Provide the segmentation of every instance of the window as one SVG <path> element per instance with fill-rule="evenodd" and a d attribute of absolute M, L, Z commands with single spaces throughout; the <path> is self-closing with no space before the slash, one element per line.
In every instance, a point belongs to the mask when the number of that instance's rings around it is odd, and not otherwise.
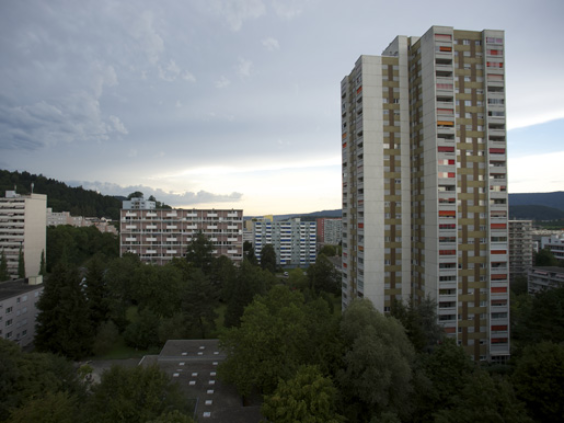
<path fill-rule="evenodd" d="M 9 319 L 8 321 L 7 319 L 5 326 L 7 327 L 12 325 L 13 321 L 13 319 Z"/>
<path fill-rule="evenodd" d="M 6 314 L 8 314 L 12 312 L 13 311 L 13 307 L 9 307 L 7 308 L 6 309 Z"/>
<path fill-rule="evenodd" d="M 503 62 L 487 62 L 487 64 L 486 64 L 488 68 L 497 68 L 502 69 L 503 67 Z"/>

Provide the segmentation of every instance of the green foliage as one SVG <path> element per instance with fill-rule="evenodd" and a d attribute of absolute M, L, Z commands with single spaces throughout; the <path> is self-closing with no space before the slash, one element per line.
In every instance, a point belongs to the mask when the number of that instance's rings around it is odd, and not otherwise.
<path fill-rule="evenodd" d="M 321 254 L 317 258 L 316 263 L 311 265 L 308 269 L 307 275 L 309 280 L 311 292 L 318 296 L 322 292 L 328 292 L 336 295 L 341 292 L 341 283 L 337 276 L 338 276 L 333 264 L 325 255 Z"/>
<path fill-rule="evenodd" d="M 545 267 L 558 266 L 558 261 L 549 249 L 541 249 L 537 252 L 534 252 L 534 266 Z"/>
<path fill-rule="evenodd" d="M 71 396 L 66 392 L 47 392 L 44 396 L 28 401 L 19 408 L 14 410 L 11 415 L 7 423 L 27 423 L 31 422 L 38 423 L 73 423 L 77 421 L 78 408 L 76 398 Z"/>
<path fill-rule="evenodd" d="M 80 266 L 95 255 L 100 255 L 104 261 L 119 257 L 119 241 L 117 237 L 110 233 L 103 233 L 93 226 L 87 227 L 75 227 L 68 225 L 60 225 L 55 227 L 51 226 L 47 227 L 47 271 L 51 272 L 54 267 L 62 260 L 66 259 L 70 265 Z"/>
<path fill-rule="evenodd" d="M 305 274 L 303 269 L 299 268 L 294 268 L 296 269 L 291 269 L 288 273 L 288 278 L 287 282 L 289 287 L 299 290 L 302 292 L 306 292 L 309 288 L 310 283 L 307 275 Z"/>
<path fill-rule="evenodd" d="M 182 278 L 182 272 L 176 267 L 170 264 L 162 266 L 149 264 L 136 267 L 135 278 L 135 282 L 133 285 L 133 297 L 138 305 L 139 310 L 149 309 L 158 316 L 167 318 L 172 316 L 180 307 L 180 300 L 183 292 L 186 288 L 186 283 Z"/>
<path fill-rule="evenodd" d="M 391 315 L 400 321 L 405 329 L 408 337 L 417 352 L 420 352 L 431 348 L 439 342 L 443 337 L 443 330 L 437 322 L 437 317 L 436 312 L 437 306 L 435 301 L 429 297 L 427 297 L 414 305 L 410 300 L 406 306 L 400 301 L 394 299 L 392 302 Z"/>
<path fill-rule="evenodd" d="M 370 301 L 358 299 L 351 302 L 343 315 L 341 326 L 341 333 L 347 349 L 344 358 L 344 368 L 338 374 L 337 379 L 346 404 L 358 404 L 349 414 L 364 416 L 377 415 L 385 411 L 392 412 L 403 418 L 408 418 L 412 408 L 410 401 L 413 389 L 412 384 L 412 365 L 415 355 L 413 348 L 402 326 L 396 319 L 382 315 L 376 310 Z"/>
<path fill-rule="evenodd" d="M 137 255 L 125 253 L 123 257 L 114 259 L 109 264 L 105 276 L 105 282 L 107 290 L 108 300 L 108 305 L 110 312 L 110 316 L 121 332 L 128 325 L 127 310 L 133 301 L 135 290 L 137 269 L 142 265 Z"/>
<path fill-rule="evenodd" d="M 150 347 L 160 345 L 160 343 L 158 331 L 160 323 L 158 316 L 149 309 L 145 309 L 139 312 L 139 318 L 134 322 L 129 324 L 124 333 L 124 339 L 127 345 L 140 349 L 146 349 Z"/>
<path fill-rule="evenodd" d="M 218 316 L 215 310 L 219 304 L 218 296 L 218 292 L 209 280 L 200 269 L 194 269 L 189 276 L 186 287 L 182 296 L 181 308 L 183 312 L 185 320 L 189 327 L 196 331 L 204 340 L 215 327 L 215 320 Z"/>
<path fill-rule="evenodd" d="M 45 255 L 45 251 L 43 250 L 42 249 L 40 260 L 40 266 L 39 275 L 44 276 L 46 276 L 47 272 L 46 267 Z"/>
<path fill-rule="evenodd" d="M 157 366 L 126 368 L 117 366 L 113 366 L 110 370 L 103 372 L 100 384 L 93 387 L 93 395 L 86 406 L 87 410 L 86 422 L 105 423 L 143 423 L 157 419 L 175 410 L 185 414 L 189 411 L 185 407 L 185 400 L 179 391 L 177 385 L 171 383 L 169 376 L 159 370 Z"/>
<path fill-rule="evenodd" d="M 93 348 L 93 353 L 96 355 L 103 355 L 108 353 L 112 348 L 115 344 L 119 338 L 119 331 L 116 325 L 111 321 L 105 321 L 100 324 L 94 341 Z"/>
<path fill-rule="evenodd" d="M 7 259 L 4 251 L 2 250 L 0 254 L 0 282 L 6 281 L 10 279 L 10 275 L 8 271 Z"/>
<path fill-rule="evenodd" d="M 265 244 L 261 251 L 261 257 L 260 261 L 262 269 L 267 270 L 274 274 L 276 273 L 277 263 L 276 254 L 274 248 L 272 244 Z"/>
<path fill-rule="evenodd" d="M 37 304 L 39 311 L 36 328 L 35 345 L 38 350 L 60 354 L 75 359 L 87 356 L 91 351 L 93 340 L 93 327 L 89 319 L 89 311 L 87 303 L 81 284 L 81 277 L 76 269 L 63 264 L 59 264 L 45 283 L 44 291 Z"/>
<path fill-rule="evenodd" d="M 557 288 L 555 289 L 541 291 L 529 300 L 528 296 L 522 299 L 511 309 L 517 311 L 515 318 L 513 330 L 513 335 L 521 347 L 545 341 L 551 341 L 555 343 L 559 343 L 564 342 L 564 288 Z"/>
<path fill-rule="evenodd" d="M 324 255 L 328 257 L 334 257 L 337 253 L 337 246 L 327 244 L 323 246 L 319 252 L 319 255 Z"/>
<path fill-rule="evenodd" d="M 564 345 L 558 345 L 551 342 L 542 342 L 538 344 L 526 347 L 522 356 L 518 360 L 511 379 L 518 397 L 525 402 L 530 413 L 536 421 L 549 422 L 562 422 L 564 418 L 564 375 Z"/>
<path fill-rule="evenodd" d="M 18 257 L 18 278 L 22 279 L 26 277 L 25 266 L 25 260 L 23 251 L 21 247 L 20 246 Z"/>
<path fill-rule="evenodd" d="M 13 190 L 15 185 L 18 193 L 23 194 L 30 194 L 31 183 L 34 183 L 34 193 L 47 194 L 47 207 L 51 207 L 54 212 L 70 211 L 73 216 L 100 217 L 108 217 L 115 220 L 119 219 L 119 211 L 121 207 L 121 201 L 114 197 L 103 195 L 91 190 L 86 190 L 81 187 L 72 188 L 61 182 L 40 175 L 36 175 L 25 172 L 11 172 L 4 170 L 0 170 L 0 192 L 7 190 Z"/>
<path fill-rule="evenodd" d="M 85 291 L 90 313 L 90 320 L 95 328 L 109 317 L 109 307 L 106 288 L 104 278 L 106 267 L 103 257 L 97 253 L 87 264 L 87 271 L 85 277 Z"/>
<path fill-rule="evenodd" d="M 247 396 L 256 389 L 266 394 L 273 393 L 280 379 L 289 380 L 301 365 L 314 364 L 329 366 L 323 359 L 327 355 L 331 356 L 327 363 L 333 358 L 331 352 L 337 350 L 336 357 L 343 353 L 336 347 L 328 347 L 326 339 L 331 339 L 332 320 L 326 303 L 322 300 L 311 303 L 305 303 L 303 295 L 295 291 L 290 291 L 287 287 L 278 285 L 273 287 L 266 296 L 259 296 L 246 308 L 239 327 L 234 327 L 220 335 L 220 342 L 223 350 L 227 352 L 228 358 L 219 367 L 220 376 L 226 381 L 233 384 L 242 395 Z"/>
<path fill-rule="evenodd" d="M 243 245 L 244 257 L 245 258 L 253 265 L 258 265 L 258 260 L 256 256 L 254 248 L 251 242 L 247 241 L 244 241 Z"/>
<path fill-rule="evenodd" d="M 166 412 L 157 418 L 146 423 L 194 423 L 193 419 L 185 414 L 184 414 L 177 410 L 175 410 L 170 412 Z"/>
<path fill-rule="evenodd" d="M 318 368 L 314 366 L 304 366 L 299 368 L 294 377 L 287 381 L 281 380 L 272 395 L 267 395 L 261 409 L 263 416 L 269 421 L 279 423 L 305 422 L 310 423 L 336 423 L 343 422 L 344 418 L 335 411 L 335 399 L 337 395 L 337 391 L 330 378 L 324 377 Z"/>
<path fill-rule="evenodd" d="M 193 239 L 187 250 L 186 257 L 187 262 L 191 263 L 195 267 L 201 270 L 206 275 L 210 275 L 215 258 L 213 254 L 215 248 L 213 244 L 206 235 L 205 236 L 200 230 Z"/>
<path fill-rule="evenodd" d="M 130 200 L 134 198 L 143 198 L 144 196 L 144 194 L 143 193 L 139 191 L 134 191 L 136 192 L 131 193 L 127 196 L 127 200 Z M 149 199 L 152 201 L 155 201 L 153 200 Z"/>
<path fill-rule="evenodd" d="M 509 382 L 500 378 L 493 378 L 482 372 L 472 377 L 459 394 L 452 392 L 454 406 L 450 409 L 444 409 L 435 414 L 435 423 L 472 423 L 476 422 L 493 423 L 532 423 L 531 419 L 527 416 L 524 405 L 517 400 Z"/>
<path fill-rule="evenodd" d="M 189 337 L 188 329 L 186 325 L 185 320 L 183 313 L 179 311 L 170 318 L 161 319 L 158 329 L 158 336 L 160 343 L 164 345 L 167 340 L 174 339 L 184 339 Z"/>

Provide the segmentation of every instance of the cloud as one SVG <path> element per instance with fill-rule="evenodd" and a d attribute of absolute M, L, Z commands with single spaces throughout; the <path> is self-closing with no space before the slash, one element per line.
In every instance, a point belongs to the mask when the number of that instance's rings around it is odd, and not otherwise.
<path fill-rule="evenodd" d="M 185 71 L 182 75 L 182 79 L 183 79 L 190 82 L 196 82 L 196 80 L 195 76 L 191 73 L 187 71 Z"/>
<path fill-rule="evenodd" d="M 236 203 L 242 200 L 243 193 L 233 192 L 229 194 L 217 194 L 202 190 L 195 192 L 185 192 L 181 193 L 167 192 L 159 188 L 155 189 L 144 185 L 135 185 L 123 186 L 113 183 L 78 181 L 69 181 L 67 185 L 74 186 L 81 186 L 85 189 L 97 191 L 105 195 L 118 196 L 126 196 L 133 192 L 138 191 L 142 192 L 147 199 L 152 194 L 157 200 L 176 207 L 183 206 L 195 206 L 199 204 L 224 203 Z"/>
<path fill-rule="evenodd" d="M 215 82 L 216 87 L 220 89 L 229 86 L 231 83 L 231 81 L 224 76 L 221 76 L 220 79 Z"/>
<path fill-rule="evenodd" d="M 281 18 L 287 19 L 289 20 L 299 16 L 303 11 L 303 6 L 309 1 L 305 0 L 272 0 L 272 6 L 276 14 Z"/>
<path fill-rule="evenodd" d="M 253 64 L 250 60 L 246 60 L 240 57 L 238 60 L 238 73 L 241 78 L 249 78 L 253 72 Z"/>
<path fill-rule="evenodd" d="M 159 76 L 163 81 L 172 82 L 177 79 L 181 71 L 181 70 L 178 66 L 175 61 L 171 59 L 164 69 L 161 65 L 158 66 Z"/>
<path fill-rule="evenodd" d="M 130 32 L 132 36 L 138 43 L 142 51 L 144 51 L 150 63 L 154 65 L 158 62 L 160 56 L 164 50 L 164 42 L 162 37 L 155 31 L 153 24 L 154 18 L 152 12 L 148 11 L 144 11 L 134 23 L 131 27 L 131 31 Z"/>
<path fill-rule="evenodd" d="M 271 51 L 278 50 L 279 48 L 279 41 L 271 37 L 269 37 L 267 38 L 262 40 L 262 44 L 267 50 Z"/>
<path fill-rule="evenodd" d="M 214 11 L 225 19 L 230 27 L 234 31 L 239 31 L 241 28 L 244 21 L 258 18 L 265 14 L 266 9 L 262 0 L 212 0 L 210 3 Z"/>

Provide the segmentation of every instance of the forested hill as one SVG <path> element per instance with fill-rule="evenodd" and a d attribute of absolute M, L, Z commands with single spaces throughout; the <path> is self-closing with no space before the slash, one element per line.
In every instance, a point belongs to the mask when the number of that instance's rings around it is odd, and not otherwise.
<path fill-rule="evenodd" d="M 81 187 L 70 187 L 64 183 L 41 175 L 36 175 L 25 172 L 12 172 L 4 170 L 0 170 L 0 196 L 4 196 L 5 190 L 13 190 L 15 185 L 17 193 L 22 194 L 29 194 L 31 191 L 31 184 L 34 183 L 34 194 L 47 194 L 47 206 L 52 208 L 54 212 L 69 211 L 73 216 L 96 217 L 104 217 L 119 220 L 119 211 L 122 205 L 121 201 L 114 197 L 103 195 L 91 190 L 86 190 Z"/>

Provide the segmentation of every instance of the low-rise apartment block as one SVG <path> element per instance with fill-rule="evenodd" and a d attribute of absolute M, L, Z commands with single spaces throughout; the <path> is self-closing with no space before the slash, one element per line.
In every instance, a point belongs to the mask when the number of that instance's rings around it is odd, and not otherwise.
<path fill-rule="evenodd" d="M 548 267 L 535 267 L 530 270 L 528 276 L 528 290 L 529 294 L 535 294 L 540 291 L 548 289 L 552 289 L 564 287 L 564 268 L 553 266 Z"/>
<path fill-rule="evenodd" d="M 217 257 L 223 255 L 235 262 L 241 262 L 243 255 L 243 210 L 229 209 L 220 210 L 214 209 L 157 209 L 153 208 L 145 209 L 136 208 L 126 209 L 124 201 L 124 207 L 121 211 L 120 220 L 120 256 L 127 252 L 137 254 L 143 262 L 158 264 L 166 264 L 174 258 L 184 257 L 195 236 L 200 232 L 209 238 L 216 248 L 214 252 Z"/>
<path fill-rule="evenodd" d="M 0 284 L 0 338 L 8 339 L 17 343 L 22 347 L 27 345 L 33 341 L 35 334 L 35 323 L 37 312 L 36 304 L 43 291 L 42 276 L 29 278 L 27 282 L 24 278 L 7 282 Z"/>

